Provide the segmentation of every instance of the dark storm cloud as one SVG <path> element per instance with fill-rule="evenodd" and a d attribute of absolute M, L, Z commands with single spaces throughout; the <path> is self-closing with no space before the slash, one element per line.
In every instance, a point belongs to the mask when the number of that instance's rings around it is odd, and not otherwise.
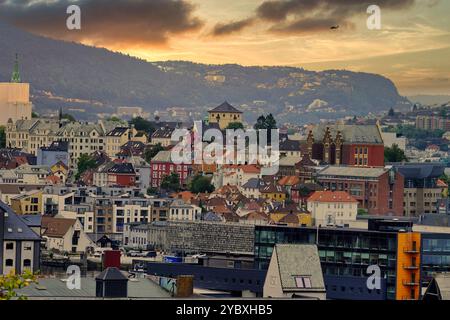
<path fill-rule="evenodd" d="M 411 7 L 415 2 L 415 0 L 270 0 L 264 2 L 256 8 L 254 18 L 234 22 L 230 24 L 224 24 L 219 26 L 226 31 L 227 27 L 241 26 L 241 22 L 258 20 L 261 22 L 270 24 L 269 30 L 278 33 L 303 33 L 324 31 L 337 24 L 345 28 L 353 28 L 354 24 L 349 20 L 358 15 L 364 15 L 369 5 L 376 4 L 383 10 L 399 10 Z M 232 31 L 237 31 L 242 29 L 247 26 L 244 22 L 243 27 Z"/>
<path fill-rule="evenodd" d="M 212 32 L 212 35 L 217 36 L 221 36 L 231 34 L 237 32 L 238 32 L 251 25 L 254 23 L 254 19 L 249 18 L 251 19 L 247 19 L 229 23 L 222 23 L 216 24 Z"/>
<path fill-rule="evenodd" d="M 194 6 L 185 0 L 81 0 L 77 1 L 63 0 L 48 3 L 44 1 L 35 2 L 28 0 L 18 0 L 10 1 L 0 0 L 0 18 L 7 20 L 17 26 L 36 33 L 56 38 L 76 41 L 89 40 L 100 45 L 158 45 L 166 43 L 171 35 L 180 34 L 197 30 L 203 25 L 203 21 L 193 15 Z M 66 20 L 68 16 L 65 9 L 72 4 L 77 4 L 81 9 L 81 30 L 70 31 L 66 27 Z"/>

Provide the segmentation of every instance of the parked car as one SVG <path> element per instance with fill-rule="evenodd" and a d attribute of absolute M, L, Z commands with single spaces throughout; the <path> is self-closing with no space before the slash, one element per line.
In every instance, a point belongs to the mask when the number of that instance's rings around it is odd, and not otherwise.
<path fill-rule="evenodd" d="M 153 258 L 157 257 L 157 255 L 156 251 L 148 251 L 147 253 L 146 251 L 145 257 L 149 258 Z"/>

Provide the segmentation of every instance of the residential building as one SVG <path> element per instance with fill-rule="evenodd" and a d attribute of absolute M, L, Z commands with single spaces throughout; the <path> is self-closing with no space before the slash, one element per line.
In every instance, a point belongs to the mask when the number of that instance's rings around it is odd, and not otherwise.
<path fill-rule="evenodd" d="M 201 208 L 195 205 L 186 203 L 181 199 L 176 199 L 170 204 L 169 211 L 169 220 L 176 220 L 193 221 L 200 220 L 201 216 Z"/>
<path fill-rule="evenodd" d="M 105 137 L 105 150 L 108 156 L 114 159 L 120 151 L 121 147 L 132 139 L 137 132 L 137 131 L 134 127 L 130 128 L 126 127 L 117 127 L 107 133 Z"/>
<path fill-rule="evenodd" d="M 263 297 L 270 298 L 294 298 L 320 300 L 326 300 L 326 290 L 318 250 L 316 245 L 300 244 L 276 244 L 273 249 L 273 252 L 267 272 L 263 290 Z"/>
<path fill-rule="evenodd" d="M 55 136 L 61 125 L 59 120 L 51 119 L 36 118 L 32 119 L 25 120 L 9 121 L 5 128 L 6 142 L 6 146 L 10 148 L 17 148 L 34 155 L 37 155 L 40 148 L 47 147 L 53 142 L 57 140 Z"/>
<path fill-rule="evenodd" d="M 69 143 L 62 141 L 54 141 L 48 146 L 40 147 L 37 152 L 37 165 L 52 166 L 59 162 L 65 163 L 64 165 L 68 166 L 70 161 L 69 156 Z"/>
<path fill-rule="evenodd" d="M 355 221 L 356 219 L 358 207 L 358 201 L 345 191 L 316 191 L 307 199 L 308 211 L 310 212 L 316 226 L 321 225 L 325 226 L 334 225 L 343 225 L 347 224 L 351 221 Z"/>
<path fill-rule="evenodd" d="M 166 150 L 160 152 L 150 161 L 151 175 L 151 187 L 160 187 L 164 177 L 169 176 L 173 172 L 177 173 L 180 181 L 180 185 L 186 185 L 186 180 L 189 175 L 191 171 L 191 164 L 174 164 L 171 159 L 171 152 Z"/>
<path fill-rule="evenodd" d="M 93 123 L 87 123 L 71 122 L 60 128 L 55 135 L 55 139 L 58 140 L 69 142 L 69 155 L 70 161 L 69 166 L 73 168 L 75 167 L 79 158 L 83 154 L 90 154 L 96 151 L 105 151 L 105 127 L 100 123 L 97 124 Z"/>
<path fill-rule="evenodd" d="M 107 175 L 108 175 L 107 179 L 109 186 L 121 186 L 128 187 L 136 185 L 136 173 L 131 163 L 117 163 L 107 170 Z"/>
<path fill-rule="evenodd" d="M 246 183 L 253 178 L 257 179 L 261 178 L 261 169 L 258 165 L 250 164 L 252 165 L 240 164 L 227 164 L 223 165 L 215 175 L 215 179 L 214 180 L 217 188 L 226 185 L 232 185 L 240 187 Z"/>
<path fill-rule="evenodd" d="M 0 202 L 0 274 L 5 275 L 14 272 L 20 274 L 27 270 L 33 272 L 37 272 L 40 268 L 40 247 L 41 237 L 31 229 L 24 220 L 17 215 L 12 209 L 2 202 Z"/>
<path fill-rule="evenodd" d="M 152 212 L 152 201 L 148 199 L 142 198 L 122 198 L 112 198 L 112 233 L 122 233 L 124 230 L 124 225 L 131 223 L 148 223 L 153 221 Z"/>
<path fill-rule="evenodd" d="M 42 216 L 42 230 L 43 228 L 42 236 L 46 241 L 46 248 L 49 250 L 58 250 L 59 252 L 84 253 L 89 249 L 95 247 L 95 245 L 91 239 L 87 236 L 81 223 L 76 219 L 71 219 L 56 217 Z"/>
<path fill-rule="evenodd" d="M 177 128 L 167 126 L 158 127 L 155 131 L 151 136 L 151 144 L 154 145 L 160 144 L 161 146 L 166 147 L 176 144 L 179 141 L 172 141 L 172 135 L 174 131 Z"/>
<path fill-rule="evenodd" d="M 382 140 L 383 138 L 384 146 L 387 147 L 391 148 L 395 145 L 397 145 L 401 150 L 405 151 L 406 149 L 407 140 L 406 137 L 400 136 L 395 132 L 381 132 Z"/>
<path fill-rule="evenodd" d="M 17 214 L 22 215 L 43 215 L 43 201 L 42 190 L 34 190 L 24 193 L 20 194 L 10 198 L 11 207 Z"/>
<path fill-rule="evenodd" d="M 442 198 L 442 188 L 438 182 L 439 178 L 444 174 L 445 164 L 441 163 L 407 163 L 403 164 L 393 164 L 393 166 L 404 178 L 404 216 L 418 216 L 431 213 L 438 213 L 438 209 L 439 203 Z"/>
<path fill-rule="evenodd" d="M 358 201 L 358 207 L 367 210 L 369 215 L 377 215 L 386 216 L 390 215 L 397 216 L 403 216 L 404 180 L 403 175 L 395 170 L 391 167 L 380 167 L 372 168 L 345 166 L 328 166 L 317 173 L 317 180 L 326 190 L 337 191 L 345 191 Z"/>
<path fill-rule="evenodd" d="M 418 115 L 416 118 L 415 125 L 416 123 L 416 128 L 426 130 L 438 130 L 449 131 L 450 129 L 450 119 L 447 119 L 439 116 L 431 115 Z"/>
<path fill-rule="evenodd" d="M 46 184 L 48 176 L 52 175 L 52 172 L 49 166 L 45 166 L 31 165 L 26 164 L 16 168 L 14 171 L 17 176 L 17 182 L 25 184 Z"/>
<path fill-rule="evenodd" d="M 230 123 L 242 123 L 243 121 L 242 112 L 237 109 L 225 101 L 225 102 L 213 109 L 208 111 L 208 119 L 209 123 L 218 123 L 221 130 L 226 129 Z"/>

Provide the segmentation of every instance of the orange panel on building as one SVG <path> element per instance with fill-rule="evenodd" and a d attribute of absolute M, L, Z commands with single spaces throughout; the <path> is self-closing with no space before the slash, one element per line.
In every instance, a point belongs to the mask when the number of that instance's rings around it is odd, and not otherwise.
<path fill-rule="evenodd" d="M 397 272 L 396 295 L 396 300 L 418 300 L 420 293 L 420 254 L 421 234 L 416 232 L 409 232 L 407 233 L 398 233 L 397 264 Z"/>

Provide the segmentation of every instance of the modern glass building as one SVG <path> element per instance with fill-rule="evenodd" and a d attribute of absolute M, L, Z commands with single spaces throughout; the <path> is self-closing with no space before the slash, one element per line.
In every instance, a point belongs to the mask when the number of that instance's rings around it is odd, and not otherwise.
<path fill-rule="evenodd" d="M 422 286 L 427 286 L 432 277 L 433 273 L 442 272 L 450 272 L 450 234 L 438 233 L 422 233 L 421 268 L 421 280 Z"/>
<path fill-rule="evenodd" d="M 386 224 L 372 225 L 377 230 L 366 230 L 339 228 L 319 228 L 271 226 L 255 226 L 255 264 L 258 269 L 267 269 L 275 243 L 309 243 L 318 245 L 322 269 L 324 275 L 328 298 L 347 299 L 354 297 L 360 299 L 417 299 L 419 295 L 419 275 L 418 264 L 420 259 L 419 248 L 420 242 L 417 241 L 417 234 L 411 232 L 412 223 L 398 221 L 393 228 L 386 227 Z M 379 290 L 368 290 L 366 285 L 367 279 L 372 273 L 366 272 L 370 265 L 378 265 L 381 271 L 382 285 Z M 394 225 L 391 221 L 388 225 Z"/>

